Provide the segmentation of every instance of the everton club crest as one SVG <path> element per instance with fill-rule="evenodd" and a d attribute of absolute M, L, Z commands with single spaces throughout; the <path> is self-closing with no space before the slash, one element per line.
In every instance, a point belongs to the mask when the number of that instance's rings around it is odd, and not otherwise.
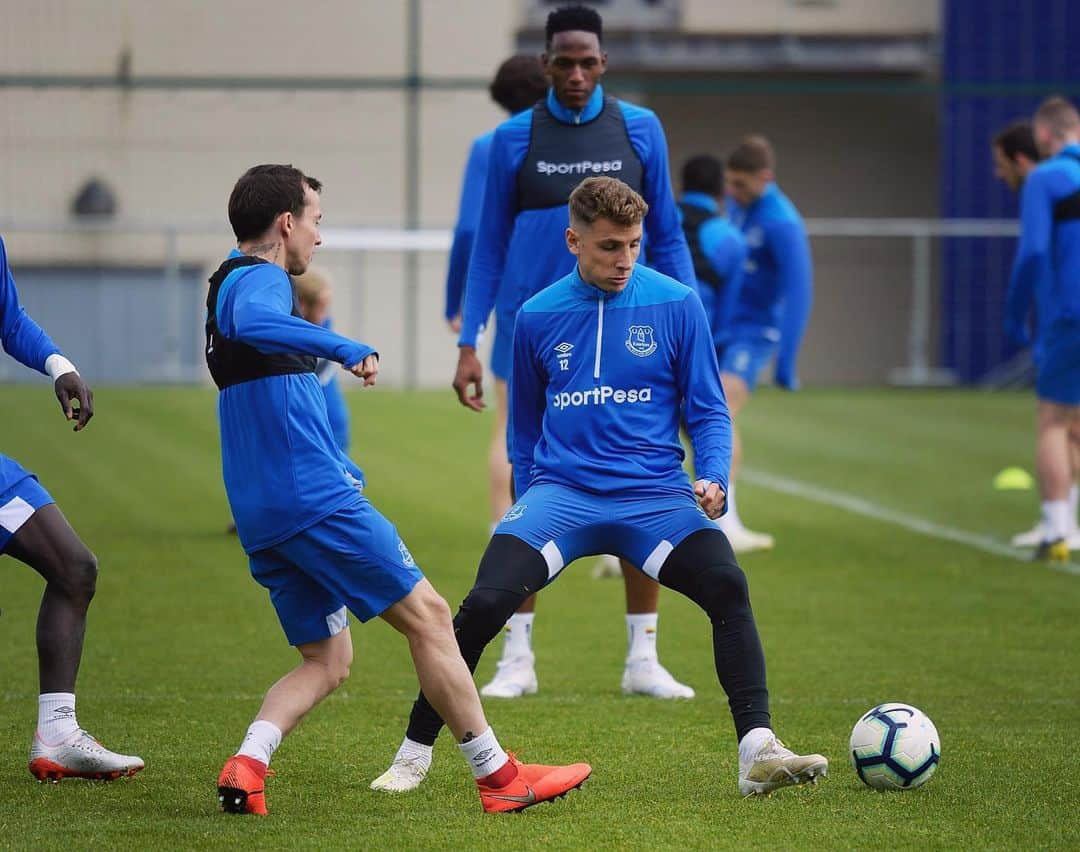
<path fill-rule="evenodd" d="M 653 327 L 646 325 L 631 325 L 629 329 L 628 337 L 625 343 L 628 350 L 633 354 L 639 357 L 646 357 L 654 353 L 658 347 L 653 335 Z"/>

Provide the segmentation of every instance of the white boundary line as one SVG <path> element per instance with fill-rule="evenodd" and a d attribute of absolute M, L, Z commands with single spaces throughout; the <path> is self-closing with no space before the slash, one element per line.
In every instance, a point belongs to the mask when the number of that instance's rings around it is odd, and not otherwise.
<path fill-rule="evenodd" d="M 922 535 L 961 544 L 983 552 L 1030 563 L 1030 552 L 1015 548 L 991 537 L 946 526 L 915 516 L 893 510 L 856 496 L 757 470 L 744 468 L 739 475 L 740 480 L 762 488 L 837 508 L 881 522 L 897 526 Z M 1053 564 L 1048 566 L 1058 571 L 1080 576 L 1080 565 L 1071 562 L 1066 564 Z"/>

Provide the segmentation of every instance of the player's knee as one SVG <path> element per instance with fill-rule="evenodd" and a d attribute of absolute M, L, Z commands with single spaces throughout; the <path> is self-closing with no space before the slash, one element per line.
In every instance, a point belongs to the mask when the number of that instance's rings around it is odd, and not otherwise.
<path fill-rule="evenodd" d="M 703 607 L 711 614 L 715 612 L 725 613 L 749 604 L 748 584 L 745 574 L 735 561 L 716 561 L 706 564 L 703 574 L 706 601 Z"/>
<path fill-rule="evenodd" d="M 98 574 L 98 562 L 93 553 L 85 547 L 63 557 L 58 571 L 53 572 L 54 579 L 53 585 L 57 586 L 66 598 L 84 604 L 89 604 L 96 591 L 96 582 Z"/>
<path fill-rule="evenodd" d="M 442 596 L 429 586 L 421 592 L 421 597 L 416 603 L 416 609 L 417 617 L 412 620 L 410 634 L 411 638 L 423 640 L 440 639 L 453 634 L 451 611 L 449 605 Z"/>
<path fill-rule="evenodd" d="M 460 633 L 467 633 L 486 642 L 498 634 L 509 618 L 521 603 L 521 598 L 506 591 L 489 588 L 475 588 L 470 591 L 454 621 L 455 626 Z"/>

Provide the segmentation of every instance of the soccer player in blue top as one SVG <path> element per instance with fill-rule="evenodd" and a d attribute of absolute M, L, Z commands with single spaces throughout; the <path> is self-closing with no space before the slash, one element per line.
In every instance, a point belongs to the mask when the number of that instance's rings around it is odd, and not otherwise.
<path fill-rule="evenodd" d="M 760 373 L 775 356 L 775 382 L 787 390 L 797 389 L 796 358 L 810 314 L 812 298 L 812 261 L 805 226 L 796 208 L 774 182 L 774 157 L 771 145 L 763 136 L 748 136 L 728 157 L 725 181 L 732 203 L 729 210 L 732 221 L 743 232 L 748 248 L 741 285 L 725 294 L 728 302 L 721 310 L 725 320 L 717 340 L 722 381 L 731 411 L 735 420 L 755 388 Z M 739 517 L 735 497 L 735 481 L 742 452 L 740 436 L 736 428 L 727 512 L 720 524 L 737 553 L 772 548 L 773 536 L 748 530 Z"/>
<path fill-rule="evenodd" d="M 731 447 L 730 423 L 706 316 L 694 290 L 637 263 L 647 205 L 640 195 L 613 177 L 595 177 L 585 180 L 571 195 L 566 244 L 578 263 L 574 271 L 526 302 L 519 313 L 513 343 L 514 367 L 510 384 L 510 447 L 518 499 L 499 525 L 479 566 L 477 579 L 454 620 L 456 635 L 468 667 L 474 670 L 484 649 L 525 596 L 551 583 L 570 562 L 589 554 L 614 553 L 701 606 L 711 621 L 716 672 L 727 695 L 739 743 L 739 791 L 744 795 L 768 793 L 780 787 L 812 780 L 828 771 L 824 756 L 799 756 L 783 746 L 771 731 L 764 657 L 743 574 L 724 535 L 711 521 L 723 512 Z M 443 722 L 422 692 L 413 707 L 405 740 L 432 746 Z M 692 485 L 682 465 L 684 454 L 679 437 L 680 419 L 684 419 L 693 445 L 696 479 Z"/>
<path fill-rule="evenodd" d="M 297 294 L 301 317 L 314 324 L 332 331 L 330 312 L 332 292 L 329 276 L 321 269 L 311 266 L 302 275 L 293 277 L 293 284 Z M 348 410 L 338 378 L 340 365 L 328 359 L 318 359 L 315 372 L 323 391 L 329 421 L 336 444 L 343 453 L 348 453 L 350 445 L 350 426 Z"/>
<path fill-rule="evenodd" d="M 606 95 L 600 81 L 608 60 L 602 48 L 602 18 L 593 10 L 579 5 L 554 9 L 546 21 L 546 48 L 541 60 L 552 85 L 544 101 L 498 126 L 494 135 L 477 240 L 469 266 L 454 387 L 462 404 L 474 410 L 483 409 L 482 366 L 476 355 L 477 336 L 495 309 L 497 334 L 492 357 L 495 377 L 507 378 L 511 373 L 510 334 L 517 310 L 524 301 L 572 269 L 562 240 L 567 221 L 566 204 L 571 191 L 583 177 L 605 174 L 619 178 L 643 195 L 651 208 L 644 224 L 649 265 L 681 281 L 693 282 L 693 266 L 680 223 L 670 181 L 666 138 L 655 113 Z M 665 698 L 692 698 L 693 689 L 675 680 L 659 662 L 656 651 L 658 586 L 628 565 L 623 567 L 627 599 L 628 654 L 622 681 L 623 691 Z M 507 626 L 504 653 L 494 680 L 483 688 L 482 694 L 511 698 L 538 689 L 531 642 L 534 599 L 529 599 Z"/>
<path fill-rule="evenodd" d="M 723 165 L 719 159 L 707 154 L 691 156 L 682 167 L 682 194 L 678 203 L 683 228 L 693 260 L 699 295 L 705 309 L 715 339 L 726 325 L 722 310 L 731 305 L 732 300 L 724 298 L 730 293 L 737 293 L 741 285 L 747 249 L 743 236 L 726 215 L 723 207 L 724 181 Z"/>
<path fill-rule="evenodd" d="M 0 453 L 0 552 L 23 562 L 42 576 L 46 583 L 37 621 L 37 645 L 39 672 L 38 722 L 30 750 L 29 770 L 37 779 L 57 781 L 69 777 L 111 780 L 137 773 L 145 765 L 140 758 L 111 752 L 78 725 L 75 707 L 75 684 L 82 653 L 87 611 L 96 587 L 97 561 L 34 475 L 13 459 Z M 20 305 L 15 282 L 8 265 L 5 244 L 0 237 L 0 342 L 4 351 L 29 368 L 48 375 L 66 420 L 75 420 L 74 432 L 83 430 L 93 415 L 93 395 L 71 362 Z"/>
<path fill-rule="evenodd" d="M 460 333 L 462 302 L 470 256 L 475 239 L 481 211 L 489 157 L 494 131 L 490 131 L 476 138 L 471 148 L 464 177 L 457 221 L 450 253 L 446 285 L 446 318 L 454 334 Z M 496 340 L 494 351 L 498 357 L 492 364 L 495 380 L 496 406 L 488 459 L 490 513 L 492 529 L 511 504 L 510 468 L 506 447 L 506 376 L 497 362 L 504 358 L 499 354 L 509 350 L 513 327 L 512 317 L 508 322 L 498 324 L 495 330 Z M 547 87 L 541 64 L 536 55 L 517 55 L 507 59 L 499 67 L 489 89 L 492 99 L 509 113 L 513 115 L 531 107 L 545 95 Z"/>
<path fill-rule="evenodd" d="M 318 357 L 336 361 L 370 386 L 379 372 L 376 351 L 301 318 L 289 276 L 303 274 L 320 239 L 319 181 L 290 166 L 265 164 L 248 170 L 235 184 L 227 209 L 239 245 L 211 278 L 207 300 L 206 359 L 220 393 L 218 406 L 225 487 L 252 575 L 268 591 L 288 641 L 298 649 L 302 663 L 271 686 L 236 755 L 227 760 L 218 779 L 219 802 L 226 812 L 267 814 L 264 783 L 272 753 L 303 716 L 346 679 L 353 652 L 346 611 L 365 622 L 377 615 L 407 637 L 418 678 L 444 713 L 476 780 L 485 811 L 518 810 L 580 786 L 591 770 L 586 764 L 560 767 L 521 764 L 504 753 L 484 717 L 477 692 L 456 645 L 448 607 L 419 570 L 396 530 L 362 495 L 363 474 L 335 444 L 315 369 Z"/>
<path fill-rule="evenodd" d="M 1030 342 L 1028 318 L 1034 303 L 1038 318 L 1038 339 L 1036 389 L 1038 399 L 1036 464 L 1042 507 L 1044 535 L 1034 558 L 1059 563 L 1069 560 L 1069 538 L 1076 523 L 1075 510 L 1070 511 L 1069 492 L 1079 473 L 1073 462 L 1080 437 L 1080 115 L 1072 104 L 1059 96 L 1045 101 L 1034 114 L 1033 130 L 1038 147 L 1046 159 L 1028 174 L 1021 195 L 1021 234 L 1006 299 L 1006 333 L 1021 346 Z"/>

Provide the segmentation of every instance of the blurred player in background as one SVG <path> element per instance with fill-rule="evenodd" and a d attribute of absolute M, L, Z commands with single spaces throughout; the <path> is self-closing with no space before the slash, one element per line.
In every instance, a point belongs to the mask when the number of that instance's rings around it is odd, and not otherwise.
<path fill-rule="evenodd" d="M 775 160 L 771 144 L 763 136 L 749 136 L 728 156 L 725 181 L 731 201 L 730 217 L 745 238 L 748 249 L 741 286 L 727 294 L 731 303 L 722 309 L 725 321 L 718 337 L 718 351 L 722 381 L 730 410 L 736 420 L 727 513 L 719 523 L 737 553 L 773 548 L 773 536 L 748 530 L 737 513 L 735 481 L 743 453 L 737 416 L 749 400 L 762 370 L 776 356 L 775 382 L 787 390 L 797 390 L 796 359 L 812 306 L 812 262 L 806 229 L 796 208 L 774 182 Z"/>
<path fill-rule="evenodd" d="M 476 411 L 483 409 L 482 370 L 476 351 L 478 335 L 495 309 L 497 328 L 512 329 L 517 308 L 528 298 L 573 269 L 563 245 L 569 194 L 581 179 L 592 174 L 612 174 L 642 192 L 651 208 L 645 223 L 649 264 L 679 280 L 693 283 L 693 265 L 681 228 L 669 178 L 666 140 L 660 122 L 652 112 L 606 95 L 600 83 L 608 59 L 602 48 L 602 20 L 594 10 L 573 5 L 551 11 L 546 22 L 546 49 L 541 61 L 552 84 L 544 101 L 499 126 L 494 135 L 477 239 L 470 261 L 459 344 L 459 361 L 453 384 L 462 404 Z M 693 697 L 693 689 L 676 681 L 658 660 L 656 648 L 658 585 L 627 564 L 623 568 L 627 599 L 628 654 L 622 681 L 623 691 L 664 698 Z M 510 698 L 538 690 L 531 640 L 535 599 L 529 598 L 507 624 L 504 649 L 494 680 L 483 688 L 482 694 Z M 497 377 L 511 374 L 510 334 L 496 336 L 492 368 Z M 576 357 L 569 342 L 559 352 L 567 366 Z"/>
<path fill-rule="evenodd" d="M 44 578 L 46 586 L 39 610 L 36 633 L 39 668 L 38 722 L 30 750 L 29 770 L 37 779 L 58 781 L 64 778 L 114 779 L 135 774 L 145 766 L 142 759 L 109 751 L 78 725 L 75 707 L 75 684 L 82 653 L 88 607 L 94 595 L 98 570 L 96 558 L 81 540 L 37 478 L 12 458 L 0 454 L 0 552 L 27 564 Z M 25 366 L 50 376 L 65 418 L 76 421 L 75 432 L 83 430 L 93 415 L 93 394 L 69 360 L 20 305 L 15 282 L 8 265 L 4 243 L 0 237 L 0 341 L 5 351 Z"/>
<path fill-rule="evenodd" d="M 460 334 L 462 302 L 469 263 L 483 202 L 483 195 L 494 131 L 490 131 L 476 138 L 472 145 L 466 167 L 447 274 L 445 315 L 452 332 Z M 489 89 L 492 99 L 512 116 L 531 107 L 546 94 L 547 84 L 539 59 L 533 55 L 519 55 L 508 58 L 499 67 Z M 499 362 L 493 358 L 492 365 L 496 395 L 495 416 L 488 460 L 489 472 L 491 524 L 493 528 L 511 504 L 511 473 L 506 447 L 506 420 L 507 376 Z M 497 321 L 495 332 L 495 353 L 508 352 L 513 331 L 513 316 Z"/>
<path fill-rule="evenodd" d="M 332 299 L 332 289 L 329 275 L 322 269 L 311 266 L 303 274 L 292 278 L 302 317 L 315 325 L 331 330 L 330 306 Z M 336 444 L 346 454 L 350 445 L 350 433 L 349 414 L 338 379 L 338 373 L 342 366 L 333 360 L 319 359 L 316 366 L 316 375 L 323 390 L 329 420 Z"/>
<path fill-rule="evenodd" d="M 301 718 L 346 679 L 353 655 L 347 609 L 363 622 L 378 616 L 406 636 L 419 680 L 443 712 L 474 775 L 485 811 L 517 810 L 561 795 L 581 784 L 591 770 L 586 764 L 558 767 L 521 764 L 503 751 L 486 721 L 472 678 L 459 653 L 446 603 L 423 576 L 396 530 L 362 495 L 363 474 L 335 443 L 315 370 L 318 357 L 336 361 L 370 386 L 378 374 L 378 355 L 373 349 L 301 319 L 288 275 L 302 275 L 320 241 L 320 182 L 289 166 L 267 165 L 252 167 L 235 184 L 227 209 L 239 245 L 211 278 L 207 300 L 206 359 L 219 393 L 223 476 L 241 543 L 249 557 L 252 576 L 267 589 L 288 640 L 300 652 L 302 663 L 271 686 L 236 755 L 227 760 L 217 781 L 221 808 L 232 813 L 267 814 L 264 785 L 272 754 Z"/>
<path fill-rule="evenodd" d="M 995 135 L 991 145 L 996 176 L 1019 195 L 1026 178 L 1042 159 L 1035 142 L 1030 122 L 1019 121 L 1011 124 Z M 1070 487 L 1068 496 L 1069 512 L 1072 525 L 1067 541 L 1070 549 L 1080 549 L 1080 529 L 1077 525 L 1078 489 L 1075 483 Z M 1013 536 L 1012 545 L 1020 547 L 1038 547 L 1046 537 L 1046 528 L 1041 518 L 1031 529 Z M 1046 311 L 1039 311 L 1036 316 L 1037 328 L 1032 345 L 1032 360 L 1038 365 L 1041 355 L 1041 345 L 1045 331 L 1044 323 L 1049 318 Z M 1036 286 L 1035 304 L 1043 304 L 1051 279 L 1045 279 Z M 1071 445 L 1074 468 L 1080 470 L 1079 449 L 1074 441 Z"/>
<path fill-rule="evenodd" d="M 589 554 L 616 553 L 701 606 L 711 621 L 715 668 L 728 700 L 739 743 L 738 789 L 742 795 L 763 794 L 825 774 L 828 762 L 820 755 L 799 756 L 785 747 L 772 732 L 764 658 L 745 579 L 726 538 L 711 521 L 723 511 L 731 449 L 731 428 L 707 318 L 693 289 L 636 262 L 641 248 L 647 203 L 627 185 L 611 177 L 590 177 L 571 194 L 565 243 L 577 261 L 574 271 L 527 301 L 518 314 L 513 344 L 514 370 L 510 385 L 511 455 L 518 500 L 497 528 L 479 566 L 476 582 L 453 620 L 463 656 L 473 671 L 484 649 L 525 596 L 553 581 L 568 563 Z M 422 691 L 413 707 L 404 744 L 425 745 L 429 752 L 443 723 Z M 684 418 L 694 449 L 695 483 L 685 473 L 678 428 Z M 568 370 L 558 345 L 565 340 L 574 346 Z"/>
<path fill-rule="evenodd" d="M 1054 562 L 1069 561 L 1069 539 L 1076 533 L 1076 505 L 1070 506 L 1070 492 L 1080 471 L 1075 464 L 1080 436 L 1080 116 L 1073 105 L 1059 96 L 1044 102 L 1035 113 L 1032 129 L 1039 152 L 1047 159 L 1029 172 L 1021 191 L 1021 233 L 1006 300 L 1006 332 L 1014 342 L 1026 346 L 1032 341 L 1027 325 L 1033 306 L 1037 316 L 1036 389 L 1038 399 L 1037 420 L 1036 469 L 1042 503 L 1042 538 L 1034 558 Z"/>

